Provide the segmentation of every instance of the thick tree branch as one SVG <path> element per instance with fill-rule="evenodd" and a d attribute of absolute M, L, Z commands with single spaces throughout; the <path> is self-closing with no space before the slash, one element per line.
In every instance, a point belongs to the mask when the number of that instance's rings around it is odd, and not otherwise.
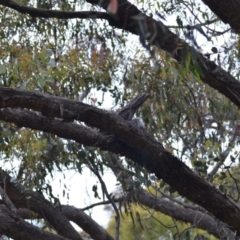
<path fill-rule="evenodd" d="M 0 205 L 0 233 L 17 240 L 27 239 L 42 240 L 69 240 L 69 238 L 65 238 L 52 233 L 46 232 L 28 223 L 23 220 L 17 215 L 12 214 L 4 205 Z"/>
<path fill-rule="evenodd" d="M 230 236 L 234 237 L 235 233 L 229 230 L 226 225 L 218 221 L 212 217 L 198 210 L 195 210 L 180 206 L 170 201 L 167 201 L 159 197 L 153 195 L 141 188 L 140 188 L 133 193 L 131 189 L 133 185 L 133 180 L 119 160 L 119 158 L 114 154 L 105 153 L 105 160 L 116 176 L 123 187 L 123 189 L 129 193 L 128 199 L 131 201 L 141 204 L 157 211 L 161 212 L 174 218 L 180 221 L 190 223 L 198 228 L 204 229 L 204 230 L 218 238 L 225 239 L 223 236 Z"/>
<path fill-rule="evenodd" d="M 74 101 L 66 100 L 59 97 L 51 97 L 45 94 L 28 91 L 23 91 L 4 88 L 0 88 L 0 107 L 18 107 L 27 108 L 38 111 L 52 117 L 74 117 L 78 120 L 83 121 L 89 125 L 100 129 L 116 136 L 116 140 L 109 138 L 106 145 L 106 136 L 100 141 L 96 141 L 94 144 L 92 139 L 84 140 L 77 130 L 81 127 L 73 123 L 67 123 L 37 115 L 30 112 L 14 109 L 4 109 L 0 111 L 0 119 L 10 122 L 14 122 L 19 126 L 23 126 L 46 131 L 56 134 L 61 137 L 69 138 L 78 141 L 84 144 L 88 141 L 93 145 L 102 149 L 126 156 L 156 175 L 159 179 L 163 179 L 167 183 L 178 191 L 182 195 L 186 197 L 193 202 L 201 206 L 210 212 L 222 221 L 228 224 L 230 228 L 234 230 L 240 235 L 240 208 L 230 199 L 194 173 L 182 162 L 163 148 L 162 145 L 149 135 L 142 131 L 138 131 L 131 123 L 127 122 L 120 117 L 113 113 L 98 109 L 92 106 Z M 34 121 L 31 120 L 34 114 Z M 101 133 L 96 132 L 95 136 Z M 84 129 L 80 128 L 81 132 Z"/>
<path fill-rule="evenodd" d="M 10 209 L 12 213 L 16 213 L 17 209 L 16 208 L 12 202 L 7 195 L 5 191 L 6 190 L 2 190 L 4 189 L 0 186 L 0 194 L 3 200 L 3 201 L 5 204 L 9 209 L 9 211 Z"/>
<path fill-rule="evenodd" d="M 240 4 L 239 0 L 220 0 L 222 1 L 214 0 L 202 0 L 202 2 L 206 4 L 224 23 L 228 23 L 231 27 L 236 33 L 240 33 Z"/>
<path fill-rule="evenodd" d="M 66 19 L 78 18 L 81 19 L 93 19 L 112 20 L 112 16 L 107 13 L 103 12 L 87 11 L 78 11 L 74 12 L 66 11 L 51 10 L 34 8 L 32 7 L 28 7 L 24 5 L 18 3 L 13 0 L 0 0 L 0 5 L 2 5 L 8 7 L 17 11 L 24 14 L 28 14 L 33 17 L 49 18 Z"/>
<path fill-rule="evenodd" d="M 169 53 L 171 57 L 175 59 L 184 66 L 185 64 L 185 57 L 188 52 L 192 53 L 192 66 L 198 66 L 201 71 L 199 73 L 201 80 L 220 92 L 228 98 L 240 108 L 240 83 L 231 75 L 223 69 L 205 57 L 200 53 L 171 31 L 161 21 L 157 21 L 143 13 L 135 6 L 126 0 L 118 0 L 118 12 L 114 17 L 105 15 L 100 15 L 109 22 L 110 26 L 116 27 L 138 35 L 142 41 L 148 41 L 148 45 L 155 45 L 159 48 Z M 32 13 L 39 14 L 39 9 L 31 8 L 30 12 L 28 7 L 17 4 L 16 1 L 0 0 L 0 4 L 13 8 L 18 11 L 26 13 Z M 91 4 L 96 4 L 107 10 L 109 0 L 100 1 L 96 0 L 86 0 Z M 48 13 L 49 10 L 42 10 L 47 12 L 45 17 L 51 18 L 56 17 L 60 18 L 57 14 L 52 12 Z M 235 2 L 233 3 L 237 6 L 237 0 L 231 0 Z M 38 17 L 43 17 L 44 13 L 43 13 Z M 228 6 L 223 8 L 228 10 Z M 64 13 L 62 18 L 66 18 Z M 217 0 L 213 1 L 217 4 Z M 238 16 L 235 13 L 234 16 Z"/>
<path fill-rule="evenodd" d="M 188 52 L 192 53 L 192 66 L 198 66 L 201 70 L 200 76 L 201 80 L 220 92 L 228 98 L 240 108 L 240 82 L 223 69 L 205 57 L 200 53 L 171 31 L 161 21 L 157 21 L 143 13 L 135 6 L 126 0 L 118 0 L 118 11 L 116 16 L 113 21 L 109 21 L 110 25 L 127 31 L 137 35 L 146 40 L 149 45 L 154 45 L 163 50 L 169 53 L 171 57 L 175 59 L 184 66 L 185 64 L 185 57 Z M 87 2 L 98 5 L 107 10 L 108 0 L 103 1 L 93 0 L 87 0 Z M 145 26 L 145 33 L 142 32 L 143 26 Z"/>
<path fill-rule="evenodd" d="M 67 218 L 48 201 L 41 194 L 36 192 L 32 194 L 25 194 L 23 190 L 19 184 L 15 183 L 11 179 L 7 173 L 0 169 L 0 186 L 5 189 L 6 194 L 10 198 L 14 205 L 20 207 L 27 208 L 37 213 L 43 217 L 58 233 L 60 235 L 70 239 L 82 240 L 81 236 L 78 233 L 72 226 L 69 222 Z"/>
<path fill-rule="evenodd" d="M 62 224 L 66 217 L 69 221 L 73 221 L 77 224 L 94 239 L 99 240 L 113 240 L 113 238 L 100 226 L 91 218 L 81 210 L 73 207 L 67 206 L 62 206 L 57 209 L 53 212 L 51 208 L 53 208 L 52 204 L 43 198 L 41 194 L 35 192 L 28 192 L 26 195 L 24 192 L 21 185 L 19 183 L 15 183 L 10 181 L 10 176 L 5 172 L 1 170 L 0 173 L 0 186 L 2 186 L 4 179 L 5 189 L 11 199 L 16 205 L 18 207 L 24 207 L 24 209 L 19 209 L 15 212 L 23 217 L 32 219 L 34 217 L 34 213 L 31 211 L 38 212 L 37 218 L 41 218 L 45 219 L 49 216 L 46 212 L 46 208 L 48 208 L 49 214 L 55 214 L 53 217 L 59 218 L 59 213 L 62 213 L 63 220 L 59 219 L 59 223 L 60 227 L 64 227 L 65 231 L 68 230 L 68 226 L 65 227 Z M 73 234 L 68 238 L 73 239 L 82 239 L 80 238 L 76 238 Z M 46 219 L 53 225 L 53 220 Z M 40 214 L 38 209 L 41 209 Z M 77 236 L 81 237 L 79 234 Z M 64 234 L 67 235 L 67 233 Z"/>
<path fill-rule="evenodd" d="M 181 207 L 169 201 L 159 198 L 152 196 L 147 192 L 143 190 L 140 190 L 137 201 L 143 205 L 161 212 L 183 222 L 191 223 L 194 226 L 206 230 L 208 233 L 213 235 L 218 238 L 225 239 L 229 239 L 230 236 L 234 238 L 235 236 L 234 231 L 230 231 L 227 226 L 227 225 L 220 222 L 209 215 L 198 211 L 187 208 Z"/>
<path fill-rule="evenodd" d="M 65 205 L 66 206 L 61 206 L 62 212 L 69 220 L 75 223 L 79 226 L 93 238 L 91 239 L 98 240 L 113 240 L 113 238 L 106 232 L 104 228 L 99 225 L 91 218 L 81 210 L 74 207 Z"/>
<path fill-rule="evenodd" d="M 81 209 L 76 208 L 72 206 L 66 205 L 62 205 L 58 207 L 59 211 L 60 211 L 67 217 L 69 221 L 71 221 L 75 223 L 91 236 L 92 239 L 97 240 L 113 240 L 113 238 L 107 233 L 103 227 L 96 223 L 93 219 L 83 212 L 83 210 Z M 35 213 L 28 209 L 24 208 L 19 208 L 16 213 L 18 216 L 24 219 L 43 219 L 43 217 Z M 109 203 L 111 202 L 107 201 L 103 203 L 100 204 L 111 204 Z M 0 204 L 0 209 L 4 205 Z"/>

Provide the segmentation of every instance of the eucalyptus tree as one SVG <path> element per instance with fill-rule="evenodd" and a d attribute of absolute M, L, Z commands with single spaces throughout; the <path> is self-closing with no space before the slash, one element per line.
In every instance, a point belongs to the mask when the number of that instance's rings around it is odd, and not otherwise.
<path fill-rule="evenodd" d="M 1 13 L 0 42 L 0 79 L 1 159 L 0 184 L 1 204 L 0 233 L 14 239 L 84 239 L 68 221 L 73 221 L 94 239 L 121 239 L 121 211 L 125 210 L 143 229 L 149 231 L 134 204 L 148 209 L 150 218 L 154 219 L 152 212 L 160 212 L 173 218 L 172 235 L 175 239 L 201 237 L 194 229 L 202 229 L 220 239 L 233 239 L 240 236 L 240 218 L 238 176 L 239 146 L 239 109 L 240 105 L 239 63 L 239 4 L 237 0 L 209 1 L 163 1 L 159 2 L 145 1 L 134 3 L 125 0 L 95 1 L 22 0 L 16 1 L 0 0 Z M 51 179 L 55 171 L 61 171 L 63 176 L 67 168 L 81 175 L 86 167 L 99 179 L 103 201 L 97 204 L 112 204 L 116 218 L 115 236 L 112 236 L 83 211 L 93 206 L 85 206 L 81 209 L 61 204 L 61 199 L 52 193 Z M 124 192 L 117 198 L 109 193 L 102 177 L 108 169 L 112 170 Z M 96 184 L 92 188 L 97 199 L 101 195 Z M 101 106 L 107 101 L 112 103 L 107 111 Z M 26 222 L 25 219 L 41 219 L 40 225 L 33 221 Z M 179 221 L 188 223 L 183 230 L 179 226 Z M 155 237 L 164 236 L 162 229 Z M 161 222 L 156 220 L 154 232 Z M 53 231 L 44 231 L 46 226 Z M 144 237 L 145 231 L 137 236 Z"/>

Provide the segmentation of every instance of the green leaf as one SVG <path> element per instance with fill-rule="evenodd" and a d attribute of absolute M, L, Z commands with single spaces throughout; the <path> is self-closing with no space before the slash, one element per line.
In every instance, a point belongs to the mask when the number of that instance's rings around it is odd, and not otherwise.
<path fill-rule="evenodd" d="M 207 147 L 211 147 L 212 145 L 212 141 L 208 140 L 205 142 L 205 146 Z"/>
<path fill-rule="evenodd" d="M 46 49 L 46 54 L 49 58 L 53 53 L 52 49 L 48 49 L 50 48 Z"/>
<path fill-rule="evenodd" d="M 86 158 L 86 154 L 85 151 L 79 151 L 77 154 L 78 159 L 82 159 Z"/>
<path fill-rule="evenodd" d="M 71 152 L 73 148 L 72 143 L 70 142 L 68 142 L 67 147 L 68 151 L 70 151 Z"/>
<path fill-rule="evenodd" d="M 49 141 L 51 145 L 57 145 L 57 144 L 51 136 L 50 134 L 49 137 Z"/>
<path fill-rule="evenodd" d="M 47 64 L 47 65 L 52 67 L 56 66 L 56 63 L 54 59 L 52 57 Z"/>
<path fill-rule="evenodd" d="M 194 166 L 199 167 L 200 167 L 204 164 L 200 161 L 194 161 Z"/>
<path fill-rule="evenodd" d="M 38 79 L 37 84 L 41 89 L 44 88 L 45 84 L 46 85 L 45 77 L 42 77 Z"/>
<path fill-rule="evenodd" d="M 47 82 L 54 82 L 54 80 L 51 76 L 47 76 L 45 80 Z"/>
<path fill-rule="evenodd" d="M 4 65 L 0 64 L 0 74 L 4 74 L 6 71 L 6 67 Z"/>
<path fill-rule="evenodd" d="M 221 192 L 225 192 L 225 189 L 223 185 L 221 185 L 223 184 L 219 185 L 219 189 Z"/>
<path fill-rule="evenodd" d="M 165 185 L 165 183 L 162 179 L 160 182 L 160 188 L 163 188 Z"/>

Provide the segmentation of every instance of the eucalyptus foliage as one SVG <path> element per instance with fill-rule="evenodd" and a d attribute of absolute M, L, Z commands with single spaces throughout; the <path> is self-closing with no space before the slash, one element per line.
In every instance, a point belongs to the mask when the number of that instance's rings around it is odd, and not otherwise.
<path fill-rule="evenodd" d="M 145 131 L 161 144 L 168 153 L 175 156 L 205 181 L 221 191 L 223 195 L 239 205 L 239 145 L 240 141 L 239 128 L 239 96 L 232 89 L 238 90 L 238 86 L 229 85 L 229 89 L 219 85 L 206 80 L 222 71 L 239 81 L 239 33 L 236 27 L 205 1 L 188 0 L 184 1 L 144 1 L 132 2 L 132 9 L 124 12 L 124 4 L 131 4 L 124 0 L 117 2 L 119 11 L 116 15 L 106 12 L 109 1 L 26 0 L 10 1 L 0 0 L 0 85 L 7 88 L 34 91 L 86 103 L 92 106 L 112 112 L 116 112 L 136 96 L 142 93 L 149 93 L 150 97 L 134 116 L 143 119 Z M 116 239 L 148 239 L 202 239 L 204 233 L 206 239 L 212 239 L 211 234 L 220 239 L 240 234 L 237 230 L 222 219 L 218 230 L 218 216 L 209 214 L 201 204 L 197 205 L 165 181 L 153 175 L 144 162 L 140 166 L 122 153 L 114 155 L 121 164 L 122 170 L 117 170 L 104 150 L 108 149 L 94 147 L 72 138 L 66 139 L 47 130 L 41 130 L 27 125 L 17 126 L 12 121 L 1 118 L 0 127 L 0 139 L 1 169 L 22 185 L 25 192 L 40 192 L 53 204 L 60 205 L 61 197 L 66 199 L 67 194 L 60 197 L 53 194 L 51 183 L 56 172 L 61 172 L 63 180 L 67 169 L 75 174 L 83 174 L 87 167 L 99 178 L 99 184 L 93 185 L 91 189 L 97 201 L 107 201 L 113 205 L 113 215 L 117 214 Z M 138 192 L 145 190 L 152 196 L 171 202 L 176 213 L 188 208 L 206 214 L 197 223 L 180 215 L 161 211 L 166 215 L 150 215 L 151 207 L 139 200 Z M 124 193 L 119 199 L 112 198 L 106 189 L 107 183 L 101 182 L 102 176 L 109 170 L 113 171 Z M 82 126 L 106 137 L 109 133 L 88 123 L 79 121 L 78 116 L 70 120 L 78 126 Z M 162 36 L 163 43 L 158 44 L 156 39 L 160 39 L 158 26 L 165 33 L 167 28 L 179 39 L 173 52 L 169 35 Z M 206 216 L 210 217 L 215 229 L 199 224 Z M 204 61 L 216 64 L 216 68 L 208 76 Z M 133 230 L 124 224 L 119 233 L 119 226 L 125 217 L 133 226 Z M 15 239 L 21 239 L 14 235 L 0 228 L 0 233 Z M 61 233 L 50 224 L 63 239 L 76 239 Z M 121 177 L 124 171 L 125 178 L 132 181 L 129 186 Z M 38 213 L 41 219 L 41 226 L 49 221 Z M 44 110 L 35 112 L 37 117 L 44 116 Z M 89 229 L 88 233 L 93 239 L 98 239 Z M 79 17 L 69 15 L 79 10 Z M 158 228 L 160 223 L 165 221 L 167 226 Z M 50 121 L 60 119 L 46 115 Z M 69 119 L 62 119 L 63 125 L 68 123 Z M 72 191 L 65 186 L 64 193 Z M 131 15 L 138 10 L 143 14 Z M 126 22 L 120 20 L 124 13 Z M 61 114 L 65 111 L 59 104 Z M 55 15 L 54 11 L 65 11 Z M 148 220 L 154 227 L 147 226 Z M 133 205 L 140 201 L 140 207 Z M 112 234 L 112 221 L 109 228 Z M 34 13 L 33 8 L 41 11 Z M 99 239 L 111 239 L 107 236 Z M 6 108 L 2 102 L 1 109 Z M 146 207 L 149 214 L 144 213 Z M 9 100 L 0 95 L 1 99 Z M 29 108 L 29 114 L 34 110 Z M 169 226 L 174 223 L 174 229 Z M 222 215 L 226 214 L 222 208 Z M 177 182 L 182 179 L 173 179 Z M 54 98 L 49 104 L 54 103 Z M 111 133 L 109 137 L 111 143 Z"/>

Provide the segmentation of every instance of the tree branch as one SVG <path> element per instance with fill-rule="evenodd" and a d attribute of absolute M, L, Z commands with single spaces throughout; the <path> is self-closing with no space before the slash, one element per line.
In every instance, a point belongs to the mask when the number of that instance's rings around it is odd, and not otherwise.
<path fill-rule="evenodd" d="M 69 221 L 73 221 L 77 224 L 94 239 L 99 240 L 113 240 L 113 238 L 99 225 L 91 218 L 81 210 L 73 207 L 67 206 L 60 206 L 57 210 L 51 203 L 44 199 L 40 193 L 34 192 L 29 192 L 26 194 L 19 183 L 11 181 L 10 177 L 7 173 L 0 169 L 0 187 L 4 184 L 6 192 L 11 200 L 18 208 L 22 207 L 25 209 L 17 209 L 16 213 L 31 219 L 35 217 L 33 212 L 37 212 L 38 214 L 37 218 L 42 218 L 46 220 L 57 230 L 59 234 L 64 236 L 68 235 L 70 239 L 81 239 L 80 235 L 76 231 L 77 235 L 70 233 L 72 226 L 69 229 Z M 55 221 L 60 225 L 56 228 Z M 25 238 L 28 239 L 34 239 L 32 238 Z M 65 231 L 65 233 L 62 232 Z"/>
<path fill-rule="evenodd" d="M 118 0 L 118 11 L 115 18 L 109 21 L 110 26 L 116 27 L 132 33 L 147 41 L 149 45 L 154 45 L 170 54 L 171 57 L 178 61 L 181 65 L 185 66 L 185 60 L 184 56 L 189 52 L 194 56 L 191 63 L 193 66 L 198 66 L 200 70 L 198 72 L 202 81 L 206 83 L 213 88 L 217 90 L 232 101 L 235 104 L 240 107 L 240 84 L 238 80 L 216 64 L 205 57 L 199 52 L 188 44 L 182 39 L 172 32 L 161 21 L 157 21 L 151 17 L 143 13 L 135 6 L 126 0 Z M 95 0 L 86 0 L 89 3 L 98 5 L 106 10 L 108 5 L 108 0 L 101 1 Z M 142 31 L 143 26 L 146 26 L 144 34 Z M 228 9 L 227 5 L 222 9 Z M 219 5 L 219 3 L 215 0 L 214 2 Z M 224 1 L 228 4 L 227 0 Z M 235 16 L 240 16 L 239 14 Z"/>
<path fill-rule="evenodd" d="M 113 238 L 107 233 L 103 227 L 96 223 L 93 219 L 83 212 L 83 210 L 81 209 L 76 208 L 72 206 L 66 205 L 62 205 L 58 207 L 59 211 L 60 211 L 67 217 L 69 221 L 71 221 L 75 223 L 91 236 L 92 239 L 99 240 L 113 240 Z M 43 217 L 35 213 L 28 209 L 24 208 L 20 208 L 18 209 L 17 210 L 17 215 L 24 219 L 43 219 Z M 111 202 L 107 201 L 106 202 L 101 204 L 108 204 Z M 4 205 L 0 205 L 0 210 L 1 208 Z"/>
<path fill-rule="evenodd" d="M 12 106 L 32 109 L 46 114 L 52 117 L 58 117 L 71 116 L 92 126 L 114 135 L 117 139 L 105 137 L 99 132 L 89 131 L 74 123 L 68 123 L 47 118 L 39 114 L 37 115 L 32 112 L 15 109 L 2 109 L 0 112 L 0 119 L 10 122 L 13 122 L 19 126 L 23 126 L 46 131 L 68 139 L 72 139 L 84 144 L 89 143 L 93 146 L 119 154 L 126 156 L 156 175 L 160 179 L 162 179 L 181 194 L 193 202 L 201 206 L 218 218 L 227 224 L 240 235 L 240 209 L 233 201 L 219 191 L 214 187 L 194 173 L 182 162 L 177 158 L 168 152 L 150 135 L 143 131 L 139 131 L 129 122 L 127 122 L 115 114 L 79 102 L 67 100 L 59 97 L 51 97 L 45 94 L 28 91 L 23 91 L 4 88 L 0 88 L 0 107 L 8 107 Z M 84 134 L 85 138 L 79 134 L 79 131 Z M 89 138 L 90 134 L 93 138 Z M 96 140 L 95 144 L 93 139 Z"/>
<path fill-rule="evenodd" d="M 12 214 L 4 205 L 0 205 L 0 233 L 17 240 L 25 239 L 44 240 L 69 240 L 69 238 L 65 238 L 49 232 L 46 232 L 28 223 L 23 220 L 17 215 Z"/>
<path fill-rule="evenodd" d="M 64 205 L 60 207 L 62 209 L 62 213 L 71 221 L 75 223 L 79 226 L 93 238 L 91 239 L 98 240 L 113 240 L 113 238 L 107 233 L 103 227 L 98 224 L 90 217 L 81 210 L 71 206 Z"/>
<path fill-rule="evenodd" d="M 110 26 L 116 27 L 127 31 L 139 36 L 144 41 L 149 41 L 148 45 L 154 45 L 163 50 L 169 53 L 171 57 L 175 59 L 184 66 L 185 62 L 184 57 L 188 51 L 194 56 L 191 63 L 194 66 L 198 66 L 200 70 L 198 72 L 202 81 L 206 83 L 213 88 L 217 90 L 231 100 L 235 104 L 240 108 L 240 83 L 231 75 L 212 61 L 203 56 L 202 54 L 188 44 L 182 39 L 172 32 L 161 21 L 157 21 L 143 13 L 135 6 L 126 0 L 118 0 L 118 13 L 113 17 L 109 14 L 101 14 L 100 16 L 108 21 Z M 49 13 L 48 11 L 53 11 L 51 10 L 41 10 L 47 13 L 39 13 L 39 9 L 30 8 L 33 14 L 34 13 L 36 17 L 46 17 L 51 18 L 55 17 L 60 18 L 70 18 L 65 16 L 73 14 L 72 12 L 68 13 L 64 12 L 62 17 L 54 11 Z M 26 13 L 29 13 L 29 7 L 17 4 L 16 1 L 0 0 L 0 4 L 13 8 L 18 11 Z M 108 0 L 101 1 L 95 0 L 87 0 L 88 3 L 98 5 L 107 10 L 109 2 Z M 227 7 L 223 7 L 224 11 L 229 8 L 228 0 L 224 0 Z M 235 10 L 240 8 L 235 7 L 234 16 L 239 16 L 238 12 Z M 81 13 L 79 17 L 85 18 L 89 13 L 85 15 Z M 235 0 L 233 5 L 238 6 L 237 0 Z M 234 27 L 234 29 L 239 30 L 239 26 Z M 238 22 L 235 17 L 233 23 Z M 144 32 L 142 26 L 146 26 Z M 205 3 L 210 3 L 210 1 L 206 0 Z M 213 2 L 218 4 L 217 0 Z"/>
<path fill-rule="evenodd" d="M 66 19 L 78 18 L 81 19 L 93 19 L 112 20 L 113 17 L 109 14 L 104 12 L 88 11 L 78 11 L 74 12 L 66 11 L 51 10 L 34 8 L 32 7 L 28 7 L 18 3 L 13 0 L 0 0 L 0 5 L 8 7 L 17 11 L 24 14 L 28 14 L 33 17 L 49 18 Z"/>
<path fill-rule="evenodd" d="M 110 194 L 108 193 L 106 185 L 98 171 L 95 167 L 90 164 L 92 163 L 88 163 L 88 166 L 90 170 L 94 173 L 100 182 L 103 192 L 107 197 L 108 200 L 110 201 L 113 208 L 116 214 L 115 221 L 116 219 L 116 225 L 115 236 L 115 240 L 119 240 L 120 224 L 120 216 L 119 211 L 116 205 L 114 200 L 112 199 L 111 198 Z"/>
<path fill-rule="evenodd" d="M 69 222 L 67 218 L 39 193 L 36 192 L 32 194 L 25 194 L 22 188 L 16 182 L 12 181 L 8 174 L 2 170 L 0 170 L 0 186 L 5 189 L 6 194 L 16 206 L 20 207 L 27 208 L 37 213 L 43 217 L 58 233 L 60 235 L 71 239 L 82 240 L 81 236 L 78 233 L 72 226 Z"/>
<path fill-rule="evenodd" d="M 239 33 L 240 33 L 240 2 L 237 0 L 230 0 L 232 1 L 226 0 L 221 0 L 221 2 L 220 4 L 218 0 L 202 0 L 202 2 L 208 6 L 224 23 L 228 23 L 234 31 L 234 32 Z"/>
<path fill-rule="evenodd" d="M 225 236 L 235 236 L 235 233 L 231 231 L 227 228 L 226 224 L 219 222 L 209 215 L 207 215 L 198 210 L 190 209 L 188 207 L 180 206 L 169 201 L 167 201 L 159 197 L 153 195 L 141 188 L 132 192 L 133 180 L 119 160 L 117 156 L 114 154 L 104 153 L 105 159 L 117 178 L 123 186 L 123 189 L 129 193 L 128 199 L 132 199 L 130 201 L 136 202 L 167 215 L 168 215 L 179 221 L 190 223 L 195 226 L 204 230 L 218 238 Z"/>

